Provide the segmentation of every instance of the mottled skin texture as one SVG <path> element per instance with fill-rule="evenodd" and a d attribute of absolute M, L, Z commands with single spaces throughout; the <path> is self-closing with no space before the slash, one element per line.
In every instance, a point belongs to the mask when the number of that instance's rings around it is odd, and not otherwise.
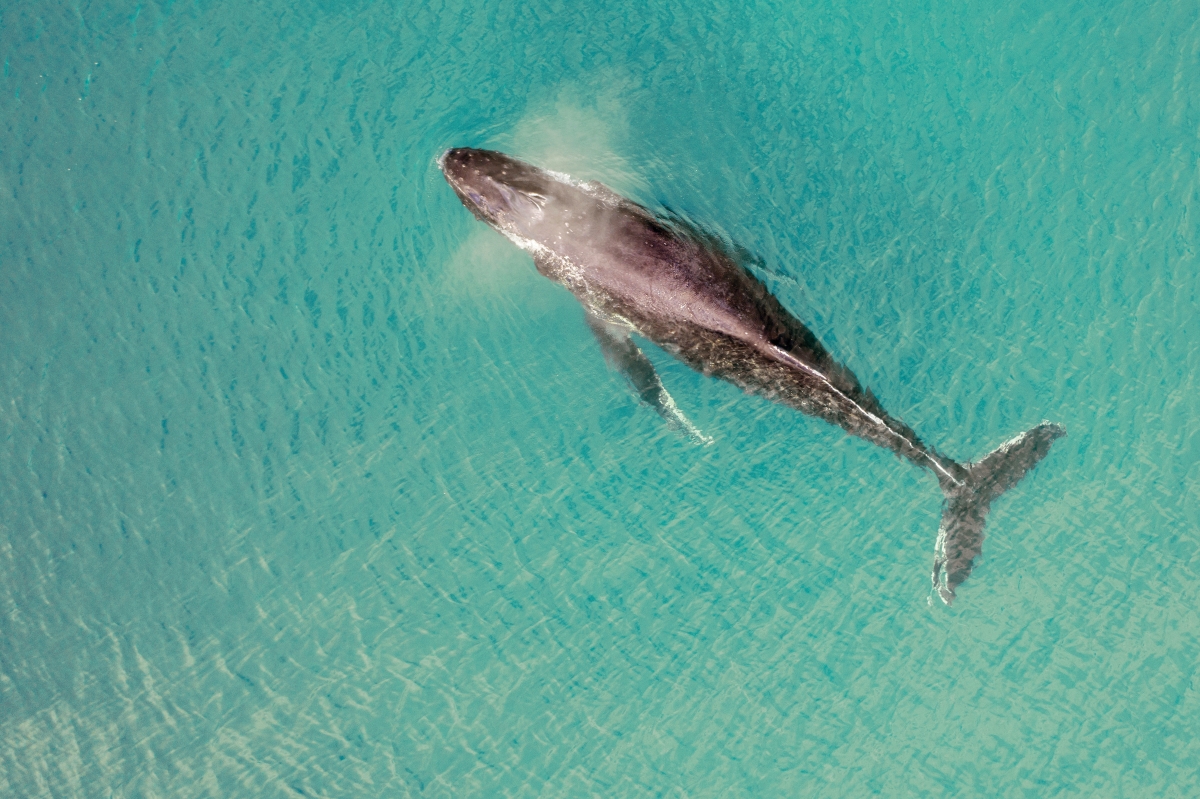
<path fill-rule="evenodd" d="M 632 330 L 699 371 L 822 419 L 934 473 L 948 499 L 935 559 L 934 580 L 943 599 L 949 603 L 982 546 L 984 517 L 997 492 L 976 493 L 969 468 L 936 454 L 906 425 L 889 415 L 848 369 L 836 362 L 815 336 L 773 297 L 767 288 L 711 237 L 659 218 L 598 183 L 581 183 L 492 151 L 465 149 L 448 150 L 438 162 L 447 180 L 469 210 L 532 254 L 539 272 L 569 289 L 583 305 L 610 362 L 622 369 L 638 393 L 652 406 L 665 394 L 652 367 L 632 342 L 617 341 Z M 988 485 L 1015 483 L 1045 452 L 1062 428 L 1044 425 L 1024 435 L 1033 437 L 1013 460 L 994 463 L 992 471 L 1002 475 Z M 671 412 L 657 408 L 671 422 Z"/>

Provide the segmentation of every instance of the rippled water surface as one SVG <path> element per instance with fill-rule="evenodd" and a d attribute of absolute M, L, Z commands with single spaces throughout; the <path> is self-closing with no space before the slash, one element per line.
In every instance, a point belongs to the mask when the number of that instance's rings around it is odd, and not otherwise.
<path fill-rule="evenodd" d="M 1181 1 L 1029 4 L 818 0 L 796 4 L 521 3 L 17 3 L 0 7 L 0 792 L 15 797 L 446 796 L 1200 796 L 1200 5 Z M 700 448 L 673 434 L 608 371 L 571 295 L 537 275 L 528 257 L 471 217 L 441 179 L 434 158 L 456 144 L 501 149 L 685 215 L 755 253 L 759 275 L 897 415 L 954 458 L 971 459 L 1045 418 L 1066 424 L 1070 436 L 992 512 L 983 556 L 952 609 L 930 601 L 929 573 L 941 497 L 931 477 L 833 428 L 691 372 L 659 350 L 648 351 L 682 410 L 716 443 Z"/>

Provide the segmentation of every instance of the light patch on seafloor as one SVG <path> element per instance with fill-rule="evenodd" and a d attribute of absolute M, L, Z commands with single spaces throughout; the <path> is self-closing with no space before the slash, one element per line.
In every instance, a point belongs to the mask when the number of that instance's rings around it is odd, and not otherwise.
<path fill-rule="evenodd" d="M 536 276 L 530 255 L 515 246 L 498 232 L 481 223 L 475 223 L 471 232 L 455 249 L 448 260 L 444 272 L 448 287 L 467 296 L 481 296 L 512 291 Z"/>

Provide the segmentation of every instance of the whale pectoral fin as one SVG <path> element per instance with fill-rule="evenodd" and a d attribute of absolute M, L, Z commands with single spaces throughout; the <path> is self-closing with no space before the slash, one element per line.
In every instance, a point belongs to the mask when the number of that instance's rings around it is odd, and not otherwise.
<path fill-rule="evenodd" d="M 604 320 L 589 311 L 586 315 L 587 323 L 599 343 L 607 363 L 622 374 L 641 401 L 656 411 L 673 431 L 683 434 L 695 442 L 705 444 L 711 443 L 712 439 L 703 435 L 680 411 L 663 385 L 652 363 L 632 340 L 628 330 Z"/>

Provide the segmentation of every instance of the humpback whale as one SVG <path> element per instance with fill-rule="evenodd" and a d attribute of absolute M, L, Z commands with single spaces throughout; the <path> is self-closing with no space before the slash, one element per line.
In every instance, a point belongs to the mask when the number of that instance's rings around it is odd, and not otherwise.
<path fill-rule="evenodd" d="M 582 182 L 495 151 L 457 147 L 442 153 L 437 163 L 449 185 L 470 212 L 532 255 L 538 272 L 568 289 L 579 300 L 607 362 L 624 376 L 638 397 L 677 431 L 701 441 L 703 437 L 675 405 L 651 363 L 631 337 L 634 332 L 695 369 L 838 426 L 850 434 L 887 449 L 935 476 L 945 497 L 931 574 L 933 588 L 948 606 L 981 552 L 985 519 L 993 502 L 1046 456 L 1053 442 L 1067 432 L 1063 426 L 1046 421 L 1002 444 L 976 463 L 958 463 L 924 444 L 913 429 L 887 413 L 875 396 L 796 319 L 718 238 L 678 219 L 657 215 L 597 182 Z"/>

